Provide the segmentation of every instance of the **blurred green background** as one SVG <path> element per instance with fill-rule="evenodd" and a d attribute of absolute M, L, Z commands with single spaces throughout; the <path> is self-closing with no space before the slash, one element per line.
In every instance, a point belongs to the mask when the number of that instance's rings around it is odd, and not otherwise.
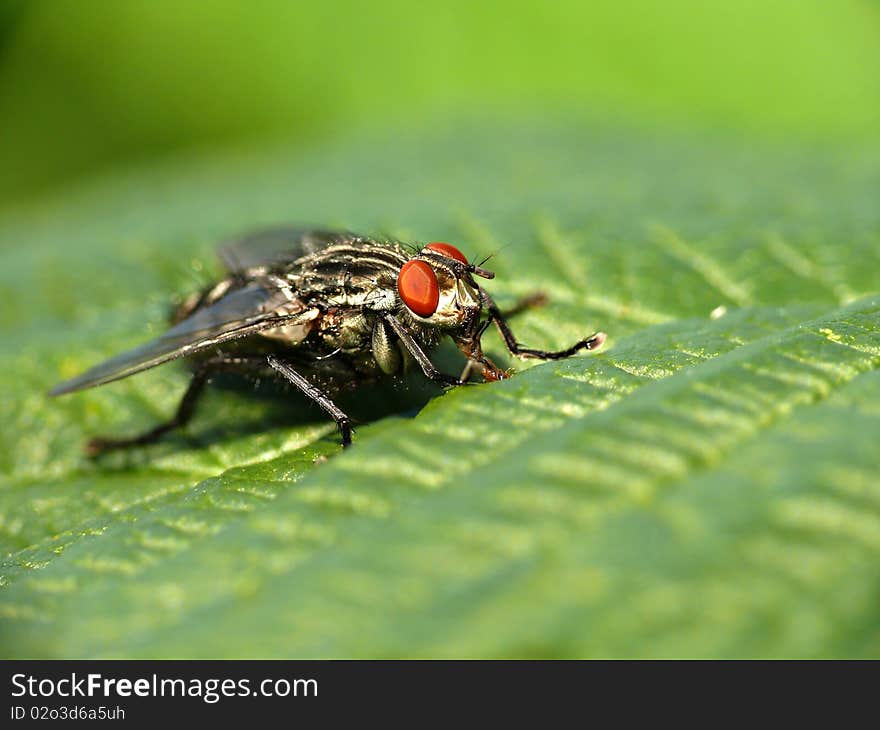
<path fill-rule="evenodd" d="M 403 0 L 307 2 L 213 0 L 209 2 L 67 0 L 8 1 L 0 5 L 0 206 L 8 206 L 107 169 L 191 150 L 258 144 L 277 137 L 307 146 L 358 130 L 417 128 L 425 122 L 493 114 L 514 115 L 529 111 L 607 116 L 636 124 L 721 127 L 760 136 L 797 137 L 812 140 L 863 140 L 880 127 L 880 6 L 872 0 L 602 0 L 596 1 L 411 3 Z"/>

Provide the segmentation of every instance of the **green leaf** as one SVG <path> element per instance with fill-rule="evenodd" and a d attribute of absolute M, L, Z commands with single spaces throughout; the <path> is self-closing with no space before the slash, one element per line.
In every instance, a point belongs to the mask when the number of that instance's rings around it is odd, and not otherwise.
<path fill-rule="evenodd" d="M 877 656 L 880 651 L 880 483 L 875 476 L 880 415 L 880 223 L 878 150 L 751 148 L 726 139 L 526 122 L 357 141 L 343 149 L 317 150 L 309 159 L 285 149 L 218 160 L 190 160 L 107 179 L 11 217 L 0 226 L 2 325 L 0 392 L 0 539 L 3 545 L 0 638 L 6 656 L 346 657 L 405 656 Z M 332 424 L 289 394 L 222 383 L 210 392 L 191 427 L 157 447 L 89 462 L 80 453 L 88 435 L 141 429 L 170 413 L 186 384 L 186 370 L 172 365 L 93 391 L 49 402 L 44 394 L 53 383 L 161 330 L 171 297 L 211 280 L 213 242 L 240 230 L 283 221 L 337 225 L 418 240 L 452 240 L 470 255 L 492 254 L 497 278 L 487 286 L 504 304 L 535 290 L 546 291 L 551 303 L 516 319 L 515 331 L 530 346 L 559 347 L 600 328 L 610 335 L 604 352 L 552 363 L 522 362 L 511 380 L 441 392 L 417 379 L 350 397 L 346 404 L 360 421 L 355 447 L 342 453 Z M 488 349 L 503 361 L 501 342 L 492 334 Z"/>

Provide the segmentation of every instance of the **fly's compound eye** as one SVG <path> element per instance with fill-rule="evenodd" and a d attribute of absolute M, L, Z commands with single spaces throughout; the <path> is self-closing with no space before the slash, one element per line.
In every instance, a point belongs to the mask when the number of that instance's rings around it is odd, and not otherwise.
<path fill-rule="evenodd" d="M 408 308 L 420 317 L 429 317 L 436 311 L 439 300 L 439 287 L 436 275 L 430 265 L 423 261 L 417 260 L 410 260 L 403 265 L 398 276 L 397 285 L 399 295 Z"/>
<path fill-rule="evenodd" d="M 456 247 L 448 243 L 442 242 L 433 242 L 426 245 L 425 248 L 441 255 L 455 259 L 468 266 L 469 262 L 462 252 Z"/>

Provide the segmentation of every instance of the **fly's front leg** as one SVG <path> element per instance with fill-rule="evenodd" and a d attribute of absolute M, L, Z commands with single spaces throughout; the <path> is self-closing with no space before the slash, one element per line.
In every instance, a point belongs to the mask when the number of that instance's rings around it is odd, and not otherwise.
<path fill-rule="evenodd" d="M 582 350 L 595 350 L 605 342 L 607 335 L 602 332 L 598 332 L 587 338 L 576 343 L 567 349 L 559 351 L 548 351 L 524 347 L 518 343 L 507 322 L 505 316 L 491 297 L 484 292 L 483 296 L 489 315 L 490 321 L 494 322 L 508 350 L 512 355 L 523 358 L 531 358 L 547 360 L 555 360 L 567 358 Z"/>
<path fill-rule="evenodd" d="M 471 359 L 468 359 L 459 378 L 463 382 L 468 382 L 473 373 L 481 368 L 481 364 Z"/>
<path fill-rule="evenodd" d="M 477 371 L 481 371 L 488 380 L 494 380 L 503 379 L 507 375 L 502 371 L 500 371 L 497 367 L 481 354 L 479 360 L 475 359 L 472 350 L 460 376 L 460 380 L 464 382 L 468 382 L 472 374 Z M 488 328 L 492 323 L 491 315 L 488 319 L 482 322 L 476 335 L 472 340 L 476 343 L 480 343 L 483 335 Z"/>
<path fill-rule="evenodd" d="M 351 419 L 320 389 L 299 373 L 288 363 L 273 356 L 269 356 L 267 360 L 269 366 L 277 372 L 284 380 L 293 385 L 307 397 L 322 408 L 335 421 L 340 433 L 343 447 L 351 446 Z"/>
<path fill-rule="evenodd" d="M 390 314 L 384 314 L 383 318 L 388 324 L 413 357 L 417 361 L 426 377 L 435 382 L 447 385 L 463 385 L 465 381 L 459 378 L 441 373 L 433 364 L 427 355 L 396 317 Z"/>

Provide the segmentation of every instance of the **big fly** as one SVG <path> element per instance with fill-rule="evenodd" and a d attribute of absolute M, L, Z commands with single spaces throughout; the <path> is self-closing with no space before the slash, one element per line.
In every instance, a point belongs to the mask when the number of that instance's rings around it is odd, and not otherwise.
<path fill-rule="evenodd" d="M 199 398 L 212 375 L 222 372 L 281 378 L 318 405 L 337 423 L 343 446 L 351 443 L 351 420 L 331 399 L 337 392 L 401 373 L 412 362 L 431 380 L 445 386 L 461 386 L 476 373 L 489 382 L 509 377 L 482 352 L 481 337 L 490 324 L 497 328 L 509 352 L 516 357 L 556 360 L 599 347 L 606 339 L 601 331 L 558 352 L 523 347 L 514 337 L 506 317 L 541 300 L 539 296 L 528 298 L 505 314 L 474 278 L 493 279 L 493 273 L 468 261 L 457 247 L 436 241 L 419 248 L 350 233 L 314 230 L 277 229 L 246 236 L 221 247 L 220 256 L 228 276 L 187 300 L 175 311 L 170 329 L 156 339 L 106 361 L 54 388 L 49 395 L 56 396 L 113 382 L 180 357 L 192 359 L 193 376 L 173 418 L 141 434 L 126 438 L 94 438 L 86 445 L 89 455 L 155 442 L 170 431 L 185 425 L 193 416 Z M 440 372 L 428 356 L 448 335 L 468 360 L 459 377 Z"/>

